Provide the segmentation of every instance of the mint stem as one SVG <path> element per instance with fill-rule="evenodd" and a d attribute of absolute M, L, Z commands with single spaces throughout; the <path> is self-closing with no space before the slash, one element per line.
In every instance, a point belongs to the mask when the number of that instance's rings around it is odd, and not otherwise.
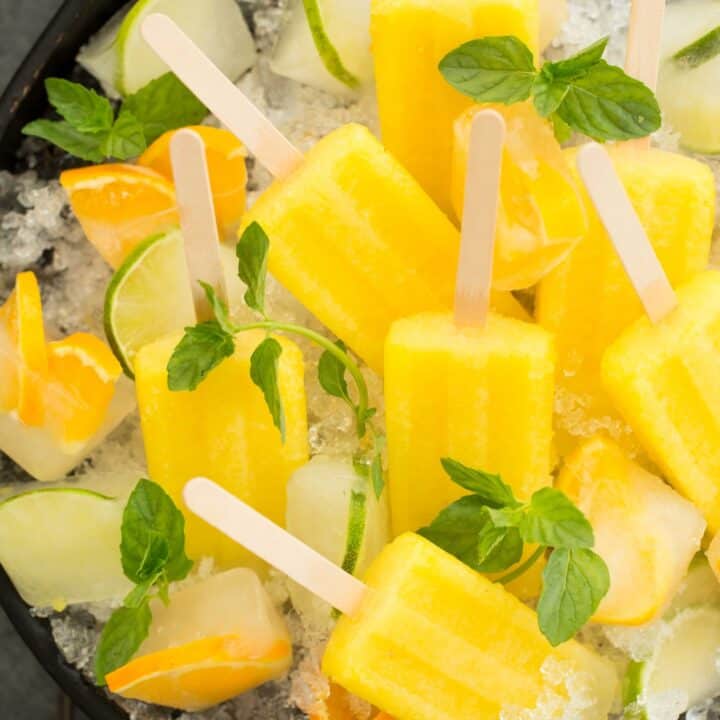
<path fill-rule="evenodd" d="M 359 366 L 353 361 L 351 357 L 330 340 L 322 335 L 300 325 L 278 322 L 270 320 L 242 325 L 232 327 L 233 332 L 237 333 L 257 329 L 262 329 L 270 331 L 282 331 L 306 337 L 330 353 L 343 364 L 352 377 L 356 385 L 358 393 L 358 402 L 357 413 L 359 417 L 365 417 L 369 406 L 369 395 L 368 388 Z"/>
<path fill-rule="evenodd" d="M 540 546 L 536 550 L 528 559 L 514 570 L 499 578 L 495 582 L 499 584 L 506 585 L 508 584 L 522 575 L 528 570 L 538 561 L 545 551 L 546 547 Z"/>

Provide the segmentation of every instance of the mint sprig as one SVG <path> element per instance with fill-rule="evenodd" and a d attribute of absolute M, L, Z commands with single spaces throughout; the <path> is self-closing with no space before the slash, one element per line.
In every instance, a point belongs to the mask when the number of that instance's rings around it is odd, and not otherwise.
<path fill-rule="evenodd" d="M 136 585 L 126 597 L 121 608 L 114 612 L 105 626 L 101 635 L 95 658 L 95 672 L 98 685 L 104 685 L 106 675 L 128 662 L 148 635 L 152 619 L 150 601 L 157 597 L 167 604 L 169 583 L 184 579 L 193 567 L 185 552 L 184 518 L 171 499 L 159 485 L 147 479 L 141 479 L 131 494 L 124 510 L 121 529 L 121 560 L 124 574 Z"/>
<path fill-rule="evenodd" d="M 609 38 L 603 38 L 574 56 L 558 62 L 547 62 L 538 70 L 528 47 L 515 36 L 499 36 L 473 40 L 462 45 L 445 56 L 439 66 L 440 72 L 451 85 L 477 102 L 514 104 L 531 98 L 539 114 L 551 120 L 560 140 L 567 139 L 568 129 L 582 133 L 597 141 L 624 140 L 648 136 L 662 125 L 660 108 L 652 91 L 641 82 L 629 76 L 620 68 L 609 64 L 602 58 Z"/>
<path fill-rule="evenodd" d="M 108 159 L 128 160 L 138 156 L 158 137 L 166 131 L 198 123 L 206 116 L 208 111 L 186 87 L 170 72 L 152 81 L 123 102 L 116 115 L 112 104 L 107 98 L 79 84 L 58 78 L 47 78 L 45 84 L 49 102 L 63 120 L 56 121 L 43 119 L 31 122 L 22 129 L 24 134 L 45 139 L 80 159 L 98 163 Z"/>
<path fill-rule="evenodd" d="M 538 545 L 533 554 L 524 563 L 496 581 L 505 584 L 524 574 L 544 553 L 551 553 L 543 575 L 543 586 L 538 605 L 538 620 L 540 629 L 552 645 L 556 646 L 570 639 L 592 616 L 609 589 L 610 582 L 607 567 L 601 557 L 593 552 L 594 533 L 586 517 L 561 491 L 548 487 L 537 491 L 527 503 L 519 502 L 509 486 L 498 476 L 470 468 L 454 460 L 442 459 L 444 469 L 455 483 L 472 492 L 442 510 L 432 523 L 417 532 L 477 571 L 498 573 L 512 568 L 521 560 L 526 544 Z"/>

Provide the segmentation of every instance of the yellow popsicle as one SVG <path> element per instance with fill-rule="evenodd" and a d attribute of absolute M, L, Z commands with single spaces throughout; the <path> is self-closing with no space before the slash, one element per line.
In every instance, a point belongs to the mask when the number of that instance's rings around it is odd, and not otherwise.
<path fill-rule="evenodd" d="M 465 42 L 485 36 L 515 35 L 536 52 L 538 43 L 539 25 L 537 0 L 371 0 L 371 33 L 382 138 L 386 147 L 414 176 L 445 212 L 451 213 L 450 191 L 451 179 L 452 127 L 455 120 L 473 101 L 451 87 L 438 71 L 438 64 L 445 55 Z"/>
<path fill-rule="evenodd" d="M 293 343 L 278 337 L 283 349 L 279 362 L 279 385 L 286 418 L 287 436 L 284 445 L 266 406 L 262 393 L 252 382 L 249 370 L 251 354 L 264 337 L 263 332 L 247 332 L 237 335 L 235 354 L 221 363 L 194 391 L 172 392 L 167 388 L 167 363 L 181 336 L 170 336 L 142 348 L 135 360 L 136 385 L 149 474 L 152 479 L 163 486 L 177 504 L 184 509 L 181 494 L 182 486 L 193 477 L 207 475 L 278 523 L 283 524 L 285 515 L 285 486 L 292 472 L 308 460 L 304 368 L 301 352 Z M 194 559 L 211 555 L 222 568 L 253 563 L 251 555 L 194 515 L 186 512 L 186 541 L 188 555 Z"/>
<path fill-rule="evenodd" d="M 537 316 L 540 323 L 556 335 L 558 354 L 558 385 L 556 401 L 556 436 L 560 454 L 568 454 L 579 440 L 605 429 L 630 452 L 637 454 L 639 449 L 627 426 L 617 414 L 601 383 L 600 366 L 603 353 L 625 328 L 642 315 L 642 308 L 592 204 L 585 198 L 590 222 L 589 234 L 573 250 L 567 259 L 541 282 L 537 296 Z M 690 158 L 657 150 L 641 150 L 625 144 L 609 148 L 613 162 L 673 287 L 685 282 L 707 266 L 715 214 L 715 187 L 712 173 L 708 166 Z"/>

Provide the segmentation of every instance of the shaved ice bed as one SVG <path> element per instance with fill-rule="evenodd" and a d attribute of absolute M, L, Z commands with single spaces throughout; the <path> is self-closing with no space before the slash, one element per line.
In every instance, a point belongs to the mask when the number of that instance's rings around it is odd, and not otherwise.
<path fill-rule="evenodd" d="M 83 330 L 102 335 L 103 293 L 112 272 L 88 242 L 70 212 L 65 195 L 57 181 L 40 178 L 56 176 L 57 167 L 48 168 L 47 148 L 33 139 L 25 141 L 20 160 L 27 170 L 18 176 L 0 171 L 0 303 L 8 296 L 16 272 L 34 270 L 40 280 L 50 336 Z M 319 718 L 324 717 L 323 699 L 331 689 L 318 667 L 329 628 L 315 617 L 300 617 L 290 606 L 286 580 L 276 573 L 265 583 L 273 599 L 286 615 L 295 647 L 295 662 L 290 675 L 207 711 L 188 715 L 114 697 L 133 720 L 265 720 L 287 720 L 304 716 L 295 706 Z M 237 83 L 298 148 L 306 150 L 327 133 L 349 121 L 360 122 L 377 131 L 376 103 L 369 95 L 352 104 L 271 74 L 268 57 L 289 4 L 287 0 L 241 0 L 241 6 L 253 15 L 255 38 L 262 54 L 256 67 Z M 146 472 L 137 414 L 130 417 L 66 482 L 123 498 Z M 612 36 L 607 56 L 610 62 L 622 64 L 629 5 L 628 0 L 571 0 L 568 23 L 547 53 L 553 58 L 572 54 L 604 34 Z M 320 351 L 316 345 L 299 340 L 306 362 L 311 453 L 348 454 L 355 448 L 351 415 L 343 401 L 329 396 L 319 388 L 316 369 Z M 96 604 L 70 607 L 61 612 L 38 608 L 36 615 L 49 618 L 56 642 L 68 661 L 92 679 L 93 654 L 103 622 L 110 616 L 113 606 Z M 542 669 L 551 686 L 534 710 L 515 711 L 510 704 L 503 709 L 502 720 L 573 720 L 583 709 L 582 679 L 553 664 Z M 612 659 L 622 670 L 629 660 L 644 660 L 655 636 L 663 630 L 663 621 L 639 629 L 590 627 L 578 639 Z M 268 313 L 276 319 L 302 324 L 321 332 L 326 332 L 320 323 L 271 277 L 268 289 Z M 557 402 L 574 434 L 589 436 L 602 428 L 621 433 L 623 428 L 610 428 L 600 420 L 591 425 L 582 423 L 582 398 L 559 396 Z M 30 479 L 0 453 L 0 499 L 20 490 Z M 271 182 L 269 174 L 250 158 L 248 198 L 250 204 Z M 651 698 L 651 720 L 675 718 L 680 697 Z M 720 701 L 689 711 L 686 720 L 720 720 Z M 380 380 L 373 372 L 363 369 L 371 391 L 371 404 L 378 408 L 381 425 L 383 405 Z M 677 137 L 666 127 L 655 140 L 663 149 L 678 150 Z M 357 720 L 370 720 L 371 707 L 357 699 L 352 707 Z M 187 583 L 212 573 L 210 563 L 200 563 Z M 560 710 L 563 685 L 574 699 L 564 710 Z M 720 160 L 704 158 L 711 165 L 720 184 Z M 720 267 L 720 242 L 714 244 L 713 263 Z"/>

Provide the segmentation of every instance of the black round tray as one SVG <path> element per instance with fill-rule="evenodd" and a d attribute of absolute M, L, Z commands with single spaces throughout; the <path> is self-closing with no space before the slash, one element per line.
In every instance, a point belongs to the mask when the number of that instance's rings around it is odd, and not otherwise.
<path fill-rule="evenodd" d="M 124 4 L 124 0 L 67 0 L 49 24 L 27 56 L 0 99 L 0 169 L 14 169 L 17 163 L 16 156 L 22 138 L 21 129 L 27 122 L 44 114 L 48 108 L 42 80 L 49 76 L 64 76 L 71 72 L 77 52 L 93 33 L 97 30 Z M 127 720 L 127 715 L 100 690 L 86 681 L 80 672 L 65 663 L 53 639 L 48 621 L 34 617 L 17 593 L 6 573 L 0 568 L 0 604 L 21 637 L 42 665 L 74 703 L 93 720 Z M 3 714 L 3 720 L 10 719 Z"/>

